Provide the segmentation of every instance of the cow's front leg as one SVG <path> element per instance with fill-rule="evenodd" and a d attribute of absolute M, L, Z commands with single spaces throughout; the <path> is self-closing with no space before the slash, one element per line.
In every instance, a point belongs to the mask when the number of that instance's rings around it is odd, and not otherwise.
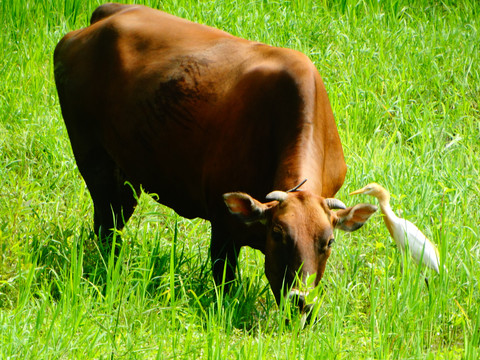
<path fill-rule="evenodd" d="M 212 234 L 210 250 L 213 276 L 215 283 L 218 286 L 224 285 L 227 292 L 228 290 L 235 279 L 235 275 L 240 247 L 236 247 L 232 237 L 227 231 L 223 231 L 214 225 L 212 223 Z"/>

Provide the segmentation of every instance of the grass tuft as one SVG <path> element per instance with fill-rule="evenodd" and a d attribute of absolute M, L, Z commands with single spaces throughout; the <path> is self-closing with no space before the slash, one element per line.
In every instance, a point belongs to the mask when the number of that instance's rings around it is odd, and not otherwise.
<path fill-rule="evenodd" d="M 277 307 L 263 272 L 263 255 L 251 249 L 242 249 L 238 281 L 228 295 L 213 286 L 208 253 L 210 225 L 202 220 L 186 220 L 142 194 L 137 211 L 121 233 L 120 257 L 106 261 L 96 243 L 92 228 L 93 206 L 74 160 L 61 115 L 53 78 L 52 59 L 54 46 L 66 32 L 86 26 L 99 1 L 55 0 L 4 0 L 0 2 L 0 47 L 3 52 L 0 64 L 0 254 L 0 358 L 237 358 L 328 359 L 332 358 L 477 359 L 480 355 L 479 275 L 480 133 L 479 5 L 477 1 L 372 1 L 368 0 L 316 1 L 218 1 L 154 0 L 136 1 L 191 20 L 220 28 L 238 36 L 304 52 L 312 59 L 324 79 L 339 129 L 349 170 L 343 187 L 337 196 L 350 205 L 369 199 L 347 197 L 349 192 L 375 180 L 391 191 L 393 209 L 416 224 L 437 244 L 445 267 L 438 275 L 417 267 L 407 258 L 402 260 L 379 215 L 374 216 L 362 229 L 352 234 L 339 233 L 321 285 L 317 321 L 306 324 L 287 303 Z M 430 289 L 423 282 L 424 274 L 429 277 Z"/>

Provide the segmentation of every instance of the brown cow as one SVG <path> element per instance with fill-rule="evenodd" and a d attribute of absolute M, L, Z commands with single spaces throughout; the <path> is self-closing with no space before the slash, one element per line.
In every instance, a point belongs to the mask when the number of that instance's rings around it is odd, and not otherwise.
<path fill-rule="evenodd" d="M 108 238 L 114 226 L 121 229 L 134 211 L 136 201 L 127 180 L 138 194 L 141 186 L 149 192 L 158 194 L 159 201 L 186 218 L 199 217 L 209 220 L 212 226 L 211 253 L 214 278 L 217 284 L 234 279 L 238 253 L 242 246 L 250 246 L 265 253 L 265 270 L 277 302 L 295 283 L 295 275 L 298 270 L 300 280 L 315 272 L 317 284 L 322 277 L 334 238 L 334 227 L 351 232 L 362 226 L 377 207 L 364 204 L 334 212 L 330 208 L 341 208 L 338 202 L 325 199 L 334 196 L 343 183 L 346 170 L 341 144 L 325 88 L 315 67 L 306 56 L 298 52 L 240 39 L 222 31 L 188 21 L 142 6 L 106 4 L 95 10 L 89 27 L 68 33 L 55 48 L 55 78 L 62 112 L 78 167 L 89 189 L 94 205 L 94 229 L 101 239 Z M 309 179 L 300 191 L 285 192 L 305 178 Z M 294 288 L 291 292 L 301 299 L 303 292 Z M 258 201 L 274 189 L 265 203 Z"/>

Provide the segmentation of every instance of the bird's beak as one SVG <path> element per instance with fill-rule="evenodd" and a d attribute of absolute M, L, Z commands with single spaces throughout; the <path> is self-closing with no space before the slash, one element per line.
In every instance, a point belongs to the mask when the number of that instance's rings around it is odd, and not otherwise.
<path fill-rule="evenodd" d="M 349 195 L 353 195 L 360 194 L 365 192 L 365 188 L 361 188 L 361 189 L 356 190 L 350 193 Z"/>

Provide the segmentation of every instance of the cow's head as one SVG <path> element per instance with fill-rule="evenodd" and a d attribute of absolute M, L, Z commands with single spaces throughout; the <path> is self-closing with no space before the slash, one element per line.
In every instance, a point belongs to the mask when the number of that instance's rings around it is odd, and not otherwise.
<path fill-rule="evenodd" d="M 282 295 L 291 298 L 295 298 L 301 308 L 305 306 L 305 293 L 303 284 L 299 286 L 298 281 L 305 282 L 309 275 L 316 274 L 315 285 L 321 280 L 334 242 L 334 228 L 350 232 L 359 229 L 377 209 L 375 205 L 365 204 L 360 204 L 347 208 L 339 201 L 335 199 L 327 199 L 316 195 L 308 191 L 293 191 L 287 192 L 275 191 L 267 195 L 267 202 L 263 203 L 244 193 L 237 192 L 225 194 L 224 199 L 229 211 L 247 224 L 260 222 L 266 226 L 265 262 L 265 272 L 277 302 L 280 303 Z"/>

